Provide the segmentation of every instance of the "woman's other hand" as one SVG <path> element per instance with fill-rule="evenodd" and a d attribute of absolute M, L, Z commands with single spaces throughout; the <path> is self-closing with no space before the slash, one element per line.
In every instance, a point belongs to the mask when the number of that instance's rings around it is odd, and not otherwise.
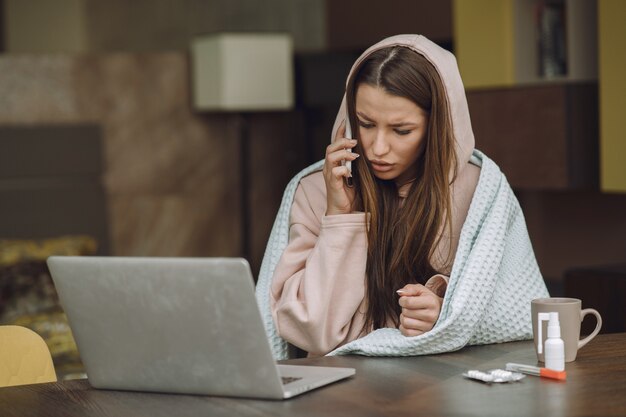
<path fill-rule="evenodd" d="M 327 206 L 326 215 L 347 214 L 352 211 L 352 204 L 355 196 L 354 190 L 346 185 L 345 179 L 351 177 L 351 173 L 347 167 L 342 165 L 342 161 L 353 161 L 359 157 L 359 155 L 350 151 L 357 144 L 356 140 L 345 138 L 345 121 L 338 130 L 335 140 L 327 147 L 323 172 L 326 185 L 327 195 Z"/>
<path fill-rule="evenodd" d="M 397 292 L 401 296 L 398 302 L 402 309 L 400 316 L 400 324 L 399 329 L 404 336 L 415 336 L 420 335 L 431 330 L 439 317 L 443 299 L 421 284 L 408 284 Z"/>

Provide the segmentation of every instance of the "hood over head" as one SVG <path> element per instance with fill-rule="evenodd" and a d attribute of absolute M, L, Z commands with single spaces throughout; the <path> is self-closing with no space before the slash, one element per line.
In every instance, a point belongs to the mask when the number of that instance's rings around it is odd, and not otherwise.
<path fill-rule="evenodd" d="M 393 36 L 385 39 L 368 48 L 353 64 L 348 79 L 361 64 L 372 52 L 389 47 L 400 46 L 409 48 L 423 55 L 435 68 L 439 74 L 444 85 L 456 144 L 456 151 L 458 163 L 457 175 L 460 175 L 470 158 L 475 144 L 465 92 L 456 60 L 453 54 L 437 45 L 422 35 L 410 35 L 406 34 Z M 337 131 L 347 115 L 346 108 L 346 97 L 344 93 L 341 105 L 333 127 L 331 141 L 334 140 Z"/>

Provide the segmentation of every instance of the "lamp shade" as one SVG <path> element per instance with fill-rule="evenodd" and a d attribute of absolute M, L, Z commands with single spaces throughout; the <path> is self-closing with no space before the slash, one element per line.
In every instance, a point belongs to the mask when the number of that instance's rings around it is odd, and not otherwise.
<path fill-rule="evenodd" d="M 246 111 L 285 110 L 293 107 L 293 82 L 292 41 L 289 34 L 222 33 L 193 39 L 191 50 L 193 93 L 193 101 L 196 109 L 202 111 Z"/>

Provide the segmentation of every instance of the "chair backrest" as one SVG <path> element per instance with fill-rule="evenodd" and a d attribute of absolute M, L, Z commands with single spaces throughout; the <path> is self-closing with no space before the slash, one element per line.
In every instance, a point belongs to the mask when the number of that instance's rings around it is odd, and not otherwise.
<path fill-rule="evenodd" d="M 9 326 L 0 326 L 0 387 L 49 382 L 57 381 L 55 371 L 50 352 L 44 340 L 36 333 L 26 327 L 7 325 Z"/>

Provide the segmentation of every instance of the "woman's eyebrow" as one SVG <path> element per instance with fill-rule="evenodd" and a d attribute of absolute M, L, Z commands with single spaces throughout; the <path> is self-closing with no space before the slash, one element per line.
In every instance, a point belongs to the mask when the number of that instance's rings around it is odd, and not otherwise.
<path fill-rule="evenodd" d="M 373 121 L 373 120 L 363 113 L 361 112 L 357 112 L 357 115 L 362 118 L 368 121 Z"/>
<path fill-rule="evenodd" d="M 411 127 L 418 126 L 418 123 L 412 122 L 400 122 L 398 123 L 390 124 L 389 126 L 396 128 L 401 127 Z"/>
<path fill-rule="evenodd" d="M 414 127 L 419 126 L 419 123 L 408 121 L 406 121 L 395 123 L 388 125 L 393 128 L 404 127 Z M 357 112 L 357 114 L 360 118 L 364 119 L 369 122 L 373 122 L 373 119 L 370 118 L 365 114 L 361 112 Z"/>

